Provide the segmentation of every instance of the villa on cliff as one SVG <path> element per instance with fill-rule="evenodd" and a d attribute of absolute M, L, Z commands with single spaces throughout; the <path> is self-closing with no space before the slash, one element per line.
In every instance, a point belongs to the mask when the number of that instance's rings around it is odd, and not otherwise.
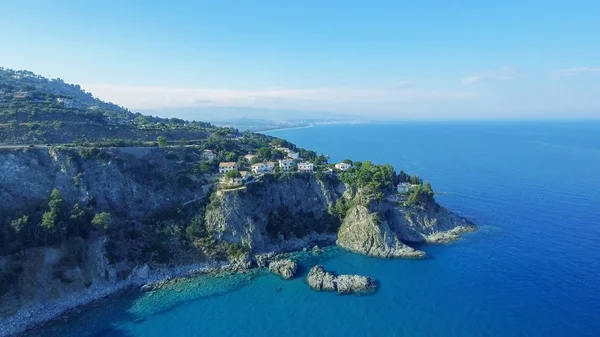
<path fill-rule="evenodd" d="M 17 99 L 24 99 L 29 97 L 31 93 L 23 91 L 19 91 L 14 93 L 14 98 Z"/>
<path fill-rule="evenodd" d="M 301 159 L 299 153 L 292 150 L 288 148 L 279 146 L 274 148 L 277 150 L 282 151 L 286 153 L 288 158 L 293 159 Z"/>
<path fill-rule="evenodd" d="M 279 160 L 279 165 L 284 172 L 286 172 L 290 171 L 293 167 L 294 165 L 294 161 L 291 159 L 282 159 L 284 160 Z"/>
<path fill-rule="evenodd" d="M 341 171 L 345 171 L 351 168 L 351 165 L 347 163 L 343 162 L 335 164 L 335 168 Z"/>
<path fill-rule="evenodd" d="M 287 156 L 292 159 L 300 159 L 299 153 L 298 152 L 290 151 L 292 150 L 288 151 Z"/>
<path fill-rule="evenodd" d="M 308 172 L 312 173 L 314 170 L 314 166 L 312 163 L 308 162 L 302 162 L 298 164 L 298 171 L 301 172 Z"/>
<path fill-rule="evenodd" d="M 256 163 L 251 166 L 252 172 L 252 173 L 257 174 L 266 173 L 271 171 L 271 170 L 267 164 L 263 163 Z"/>
<path fill-rule="evenodd" d="M 407 182 L 402 182 L 397 185 L 397 192 L 400 194 L 406 194 L 410 192 L 413 189 L 413 185 Z"/>
<path fill-rule="evenodd" d="M 251 172 L 247 171 L 241 171 L 239 172 L 241 177 L 241 178 L 243 182 L 247 181 L 251 176 Z"/>
<path fill-rule="evenodd" d="M 233 170 L 237 170 L 238 168 L 238 167 L 237 163 L 233 162 L 221 162 L 219 165 L 219 173 L 223 174 Z"/>
<path fill-rule="evenodd" d="M 211 150 L 204 150 L 202 154 L 202 157 L 204 160 L 211 161 L 215 160 L 217 157 L 215 153 Z"/>
<path fill-rule="evenodd" d="M 266 162 L 265 164 L 267 167 L 269 171 L 273 171 L 275 168 L 277 164 L 278 163 L 271 161 Z"/>

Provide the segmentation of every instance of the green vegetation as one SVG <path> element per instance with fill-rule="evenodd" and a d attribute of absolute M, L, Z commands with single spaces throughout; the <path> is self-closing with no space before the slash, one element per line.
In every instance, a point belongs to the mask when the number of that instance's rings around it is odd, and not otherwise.
<path fill-rule="evenodd" d="M 232 171 L 228 171 L 225 175 L 226 178 L 231 179 L 237 178 L 241 178 L 241 175 L 239 171 L 237 170 L 230 170 Z"/>
<path fill-rule="evenodd" d="M 425 185 L 417 185 L 411 192 L 406 203 L 407 206 L 417 205 L 422 206 L 426 205 L 434 201 L 434 193 L 430 183 L 426 181 Z"/>
<path fill-rule="evenodd" d="M 158 146 L 162 148 L 167 146 L 167 138 L 163 136 L 158 136 L 157 139 Z"/>
<path fill-rule="evenodd" d="M 383 198 L 385 192 L 391 191 L 395 188 L 396 176 L 395 171 L 391 165 L 376 165 L 369 161 L 363 162 L 365 163 L 355 162 L 353 167 L 339 174 L 340 179 L 347 185 L 354 186 L 361 188 L 373 195 L 375 199 Z"/>
<path fill-rule="evenodd" d="M 58 231 L 60 226 L 57 222 L 58 215 L 61 211 L 61 207 L 64 201 L 64 200 L 58 189 L 54 188 L 52 192 L 49 200 L 48 205 L 50 209 L 42 215 L 42 221 L 41 226 L 47 230 L 54 233 Z"/>
<path fill-rule="evenodd" d="M 106 212 L 102 212 L 95 215 L 91 222 L 94 226 L 100 230 L 105 232 L 112 227 L 112 218 L 110 214 Z"/>

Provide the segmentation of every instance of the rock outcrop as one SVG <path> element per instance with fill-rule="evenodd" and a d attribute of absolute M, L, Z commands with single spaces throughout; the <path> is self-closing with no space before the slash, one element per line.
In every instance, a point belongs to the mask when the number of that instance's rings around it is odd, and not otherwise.
<path fill-rule="evenodd" d="M 377 213 L 371 213 L 366 206 L 358 205 L 349 210 L 341 226 L 336 243 L 340 246 L 351 251 L 370 256 L 386 258 L 399 257 L 417 258 L 423 257 L 426 253 L 414 249 L 402 243 L 390 228 L 388 222 Z"/>
<path fill-rule="evenodd" d="M 219 191 L 213 201 L 207 208 L 205 222 L 208 230 L 216 239 L 245 245 L 255 252 L 282 251 L 298 250 L 322 240 L 334 242 L 340 221 L 329 213 L 329 207 L 344 193 L 345 187 L 338 179 L 326 182 L 316 179 L 314 175 L 299 173 L 285 176 L 264 175 L 259 182 L 249 184 L 243 189 L 228 191 Z"/>
<path fill-rule="evenodd" d="M 285 259 L 281 260 L 277 260 L 269 262 L 269 270 L 273 273 L 280 276 L 282 278 L 288 280 L 294 278 L 296 274 L 298 268 L 297 264 L 293 261 L 289 259 Z"/>
<path fill-rule="evenodd" d="M 376 283 L 371 277 L 356 275 L 342 275 L 336 276 L 332 273 L 325 271 L 323 266 L 317 265 L 310 270 L 306 280 L 309 286 L 316 291 L 336 291 L 340 294 L 363 293 L 371 291 L 377 287 Z"/>

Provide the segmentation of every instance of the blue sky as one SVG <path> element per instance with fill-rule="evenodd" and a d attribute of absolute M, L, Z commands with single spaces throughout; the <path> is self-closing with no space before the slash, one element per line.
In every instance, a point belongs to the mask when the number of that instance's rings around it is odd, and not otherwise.
<path fill-rule="evenodd" d="M 0 38 L 3 42 L 0 58 L 0 66 L 28 70 L 80 84 L 100 98 L 110 100 L 133 109 L 153 109 L 198 106 L 237 106 L 331 112 L 398 119 L 435 119 L 600 118 L 600 1 L 484 1 L 464 0 L 451 3 L 447 1 L 158 1 L 0 1 Z"/>

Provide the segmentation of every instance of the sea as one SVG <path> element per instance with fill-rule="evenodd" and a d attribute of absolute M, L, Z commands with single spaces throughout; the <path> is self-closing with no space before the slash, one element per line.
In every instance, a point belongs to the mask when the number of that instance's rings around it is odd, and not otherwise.
<path fill-rule="evenodd" d="M 330 125 L 266 132 L 329 156 L 332 163 L 348 158 L 357 161 L 370 160 L 377 164 L 390 163 L 398 170 L 420 175 L 439 193 L 438 202 L 478 224 L 478 230 L 451 244 L 419 246 L 429 255 L 425 260 L 381 259 L 371 258 L 332 248 L 319 255 L 306 254 L 299 257 L 303 275 L 294 280 L 285 281 L 262 270 L 243 275 L 191 279 L 165 290 L 149 294 L 126 294 L 97 302 L 27 334 L 34 336 L 249 336 L 596 336 L 600 336 L 600 122 L 451 122 L 425 123 L 405 123 Z M 323 263 L 328 271 L 368 275 L 380 281 L 380 289 L 368 297 L 314 292 L 303 282 L 307 271 L 315 263 Z"/>

